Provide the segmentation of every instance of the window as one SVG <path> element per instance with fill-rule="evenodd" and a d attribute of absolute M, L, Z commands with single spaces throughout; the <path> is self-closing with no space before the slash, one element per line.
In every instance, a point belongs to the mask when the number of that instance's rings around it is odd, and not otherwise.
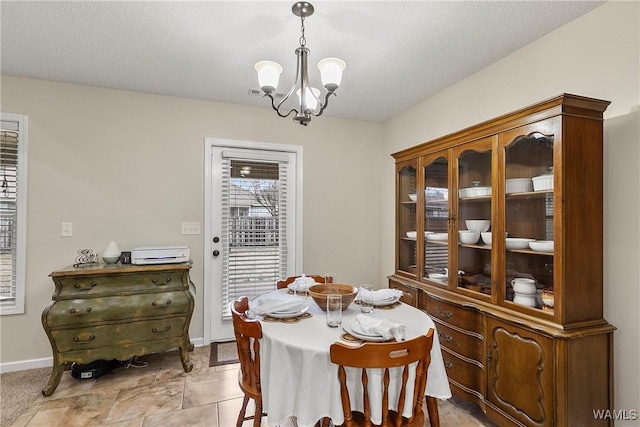
<path fill-rule="evenodd" d="M 26 205 L 26 133 L 27 117 L 13 114 L 1 113 L 0 146 L 0 314 L 19 314 L 24 313 L 25 279 Z"/>

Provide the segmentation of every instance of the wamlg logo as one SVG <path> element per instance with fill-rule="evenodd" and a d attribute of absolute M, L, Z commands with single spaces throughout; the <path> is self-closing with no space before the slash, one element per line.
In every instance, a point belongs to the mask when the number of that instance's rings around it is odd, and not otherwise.
<path fill-rule="evenodd" d="M 593 410 L 593 415 L 595 419 L 600 420 L 638 420 L 638 411 L 634 409 L 632 410 L 613 410 L 607 409 L 605 410 Z"/>

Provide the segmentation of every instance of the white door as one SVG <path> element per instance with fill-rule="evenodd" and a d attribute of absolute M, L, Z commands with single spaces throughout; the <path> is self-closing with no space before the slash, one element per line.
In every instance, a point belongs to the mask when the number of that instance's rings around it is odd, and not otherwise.
<path fill-rule="evenodd" d="M 297 146 L 218 140 L 207 138 L 205 142 L 207 160 L 205 198 L 205 253 L 208 257 L 205 262 L 205 339 L 209 342 L 233 339 L 233 328 L 228 304 L 244 294 L 250 298 L 275 288 L 275 281 L 302 271 L 301 216 L 301 178 L 302 148 Z"/>

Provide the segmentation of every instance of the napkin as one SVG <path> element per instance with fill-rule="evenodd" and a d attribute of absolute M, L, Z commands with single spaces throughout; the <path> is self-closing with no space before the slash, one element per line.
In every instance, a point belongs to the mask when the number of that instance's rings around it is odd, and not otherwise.
<path fill-rule="evenodd" d="M 373 303 L 379 302 L 390 301 L 396 298 L 400 298 L 403 294 L 401 290 L 389 288 L 371 291 L 361 288 L 358 295 L 358 299 L 362 300 L 364 298 L 372 298 Z"/>
<path fill-rule="evenodd" d="M 289 285 L 288 288 L 294 290 L 300 290 L 304 291 L 308 290 L 308 288 L 316 284 L 315 280 L 313 278 L 309 277 L 308 277 L 304 274 L 302 274 L 302 275 L 294 280 L 294 282 Z"/>
<path fill-rule="evenodd" d="M 275 312 L 299 312 L 307 306 L 306 300 L 295 298 L 284 299 L 268 298 L 260 299 L 255 302 L 250 302 L 250 307 L 246 314 L 248 318 L 253 319 L 257 316 L 263 316 Z"/>
<path fill-rule="evenodd" d="M 356 316 L 356 318 L 363 332 L 371 334 L 378 334 L 387 340 L 393 337 L 398 341 L 404 341 L 405 333 L 405 325 L 397 323 L 394 323 L 385 319 L 379 319 L 373 318 L 364 314 L 360 314 Z"/>

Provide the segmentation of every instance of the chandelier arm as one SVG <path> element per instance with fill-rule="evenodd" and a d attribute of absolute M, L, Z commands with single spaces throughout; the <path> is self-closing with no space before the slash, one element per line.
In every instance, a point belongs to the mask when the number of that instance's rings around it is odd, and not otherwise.
<path fill-rule="evenodd" d="M 278 104 L 278 106 L 275 105 L 275 100 L 273 96 L 269 93 L 266 93 L 262 96 L 269 97 L 271 100 L 272 107 L 280 117 L 285 118 L 289 116 L 292 112 L 298 113 L 296 109 L 292 109 L 285 115 L 284 115 L 280 112 L 279 108 L 282 103 L 286 98 Z"/>
<path fill-rule="evenodd" d="M 326 93 L 324 101 L 319 103 L 321 108 L 317 114 L 314 113 L 313 115 L 317 117 L 321 115 L 323 115 L 322 114 L 328 105 L 328 102 L 329 96 L 334 95 L 336 95 L 335 92 L 331 91 Z"/>

